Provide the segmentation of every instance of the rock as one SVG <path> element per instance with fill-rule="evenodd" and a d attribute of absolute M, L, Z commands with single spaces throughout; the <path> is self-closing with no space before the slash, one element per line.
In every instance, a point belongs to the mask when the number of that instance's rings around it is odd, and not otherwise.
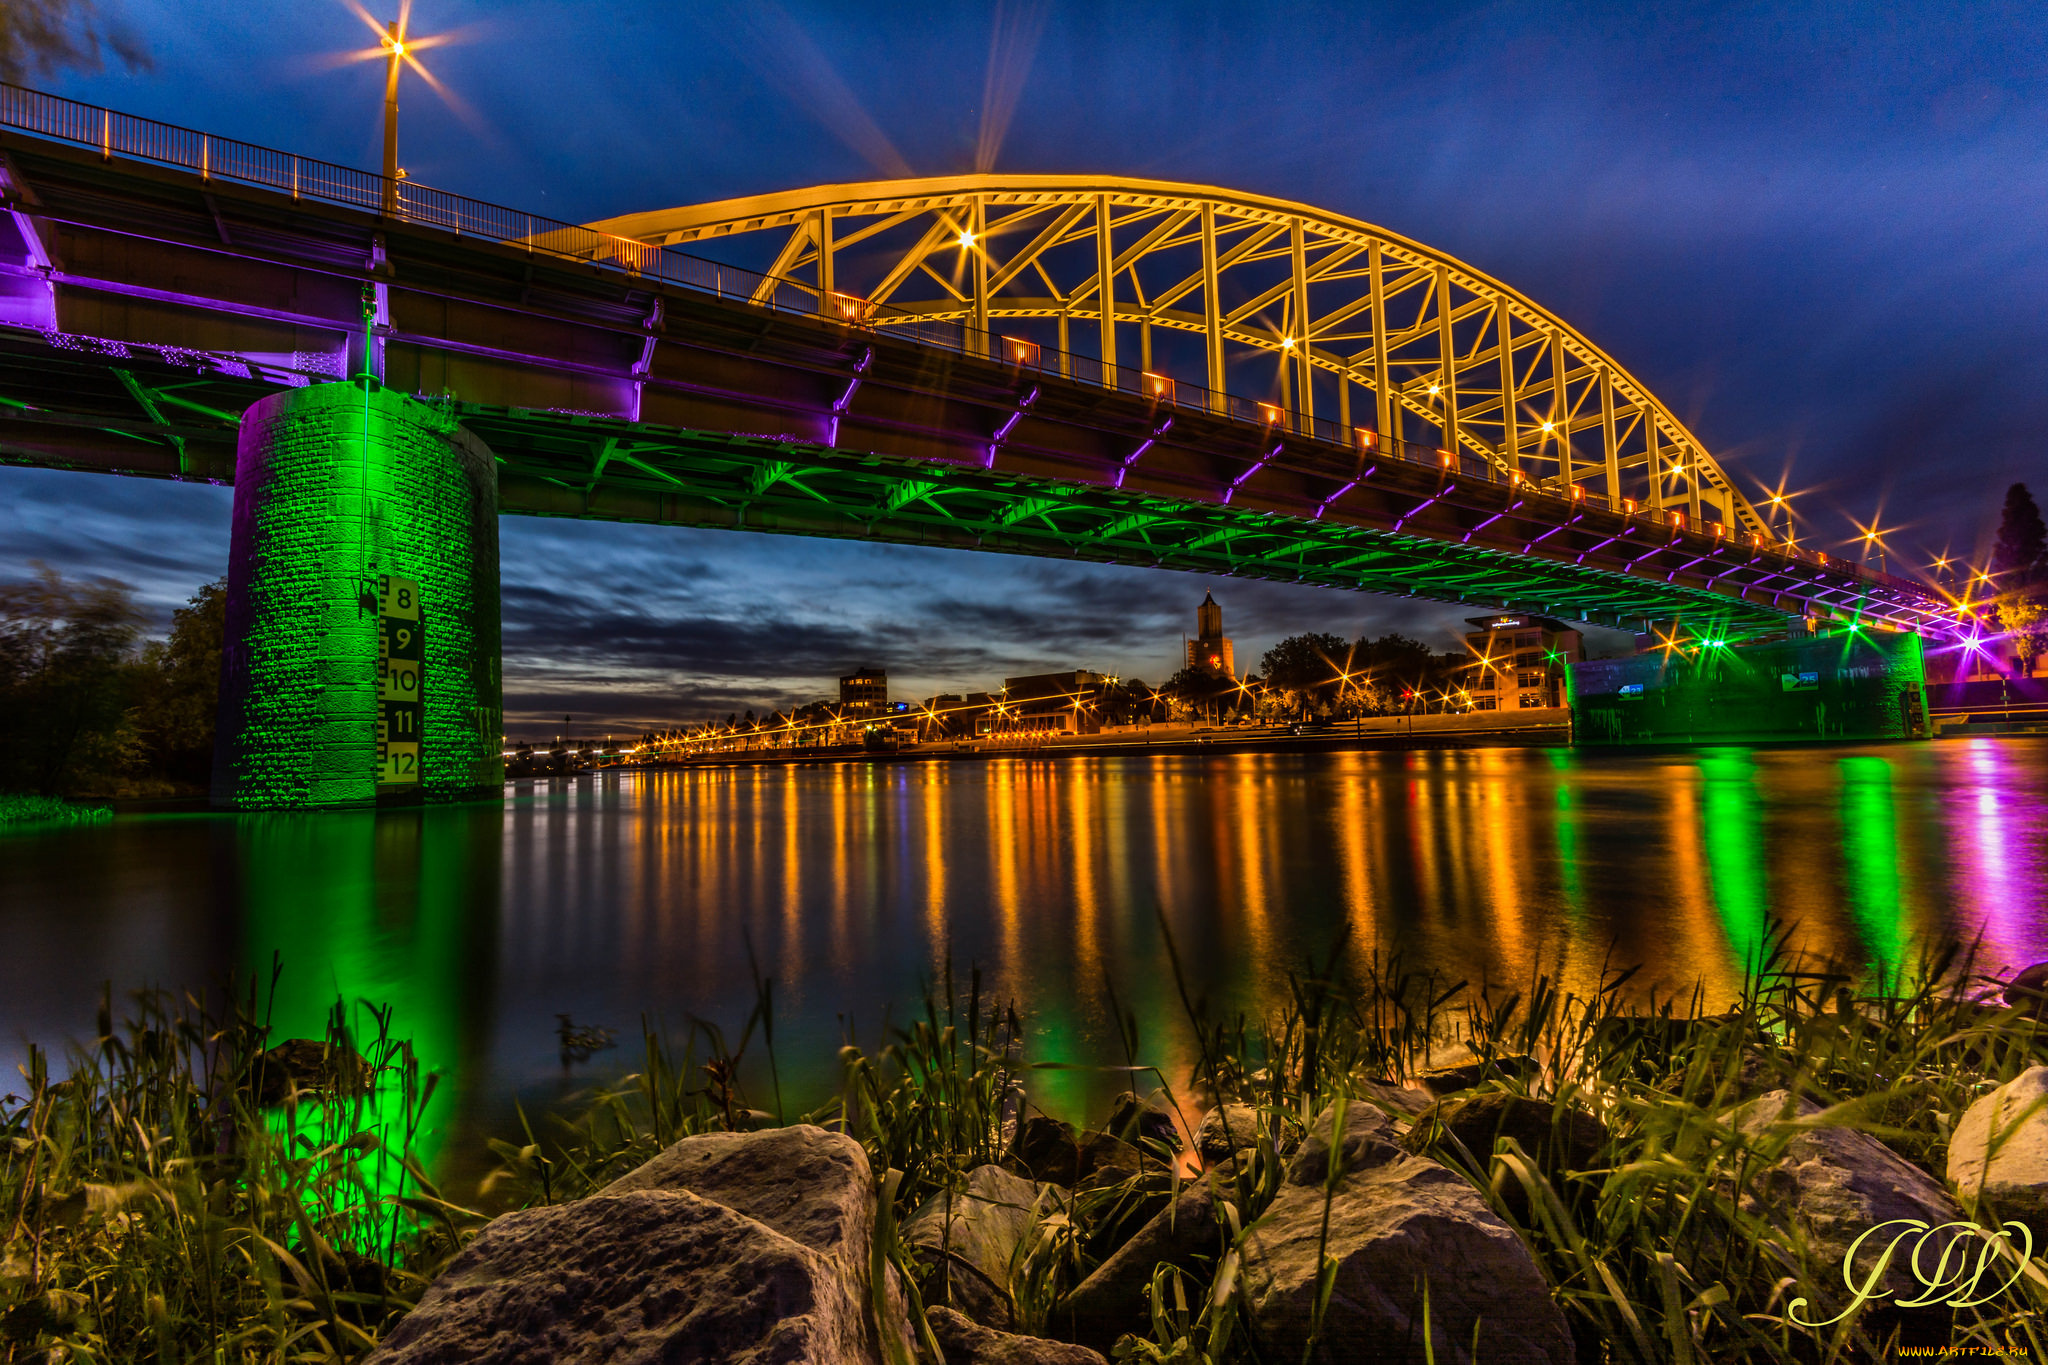
<path fill-rule="evenodd" d="M 1014 1323 L 1014 1306 L 1010 1291 L 1012 1265 L 1026 1249 L 1036 1223 L 1056 1201 L 1047 1197 L 1052 1187 L 1040 1186 L 991 1164 L 969 1171 L 964 1190 L 935 1195 L 902 1223 L 900 1237 L 931 1267 L 919 1289 L 926 1305 L 949 1304 L 977 1323 L 1007 1331 Z"/>
<path fill-rule="evenodd" d="M 1079 1345 L 991 1330 L 942 1305 L 927 1311 L 927 1320 L 944 1355 L 945 1365 L 1108 1365 L 1103 1355 Z"/>
<path fill-rule="evenodd" d="M 1359 1100 L 1348 1101 L 1340 1144 L 1345 1172 L 1381 1164 L 1402 1154 L 1395 1144 L 1396 1130 L 1392 1119 L 1375 1106 Z M 1336 1106 L 1332 1105 L 1314 1120 L 1301 1147 L 1286 1170 L 1285 1182 L 1290 1185 L 1322 1185 L 1329 1171 Z"/>
<path fill-rule="evenodd" d="M 1235 1199 L 1227 1182 L 1211 1177 L 1187 1184 L 1169 1206 L 1158 1213 L 1066 1296 L 1055 1310 L 1051 1321 L 1071 1339 L 1108 1352 L 1123 1332 L 1145 1333 L 1149 1313 L 1145 1292 L 1156 1267 L 1163 1262 L 1191 1271 L 1200 1257 L 1216 1258 L 1226 1245 L 1219 1207 Z"/>
<path fill-rule="evenodd" d="M 1418 1113 L 1434 1102 L 1435 1096 L 1423 1086 L 1398 1083 L 1384 1078 L 1354 1078 L 1351 1083 L 1359 1098 L 1368 1101 L 1391 1115 L 1412 1115 Z"/>
<path fill-rule="evenodd" d="M 1040 1114 L 1025 1120 L 1019 1127 L 1010 1149 L 1010 1158 L 1024 1168 L 1033 1179 L 1071 1188 L 1086 1176 L 1105 1168 L 1121 1169 L 1135 1174 L 1148 1164 L 1140 1150 L 1104 1132 L 1078 1132 L 1069 1125 Z"/>
<path fill-rule="evenodd" d="M 1210 1110 L 1203 1117 L 1196 1130 L 1195 1141 L 1196 1150 L 1206 1165 L 1228 1160 L 1238 1150 L 1255 1145 L 1255 1136 L 1264 1126 L 1260 1112 L 1252 1106 L 1227 1102 Z"/>
<path fill-rule="evenodd" d="M 1207 1166 L 1228 1160 L 1237 1153 L 1256 1146 L 1259 1135 L 1273 1136 L 1276 1124 L 1273 1112 L 1230 1102 L 1206 1113 L 1197 1129 L 1196 1148 Z M 1302 1132 L 1299 1120 L 1280 1117 L 1274 1149 L 1282 1157 L 1291 1155 L 1301 1146 Z"/>
<path fill-rule="evenodd" d="M 247 1085 L 257 1104 L 266 1108 L 281 1105 L 297 1090 L 325 1092 L 330 1073 L 329 1048 L 324 1041 L 300 1038 L 287 1040 L 257 1055 L 251 1063 Z M 336 1058 L 366 1066 L 359 1057 Z"/>
<path fill-rule="evenodd" d="M 1951 1138 L 1946 1171 L 1948 1184 L 1961 1200 L 1986 1206 L 1978 1221 L 1990 1225 L 2014 1218 L 2033 1230 L 2035 1248 L 2048 1247 L 2048 1067 L 2036 1066 L 1973 1102 L 1959 1121 Z"/>
<path fill-rule="evenodd" d="M 1096 1262 L 1112 1254 L 1173 1199 L 1178 1183 L 1172 1171 L 1156 1166 L 1136 1174 L 1111 1166 L 1098 1170 L 1078 1182 L 1074 1188 L 1074 1211 L 1085 1232 L 1087 1253 Z"/>
<path fill-rule="evenodd" d="M 2034 964 L 2018 972 L 2004 987 L 2003 998 L 2009 1006 L 2024 1008 L 2040 1013 L 2048 1002 L 2048 962 Z"/>
<path fill-rule="evenodd" d="M 1412 1154 L 1446 1158 L 1456 1155 L 1461 1168 L 1466 1161 L 1448 1139 L 1462 1145 L 1482 1178 L 1488 1175 L 1497 1138 L 1512 1138 L 1525 1150 L 1561 1197 L 1570 1200 L 1580 1188 L 1564 1179 L 1567 1172 L 1588 1170 L 1598 1163 L 1609 1139 L 1606 1127 L 1596 1118 L 1579 1110 L 1498 1091 L 1482 1091 L 1439 1100 L 1417 1117 L 1412 1129 L 1400 1139 L 1400 1145 Z M 1509 1178 L 1502 1188 L 1511 1210 L 1526 1223 L 1528 1214 L 1527 1192 L 1519 1179 Z"/>
<path fill-rule="evenodd" d="M 840 1260 L 818 1253 L 728 1208 L 687 1192 L 645 1191 L 507 1214 L 497 1219 L 454 1261 L 371 1358 L 377 1364 L 541 1365 L 545 1362 L 788 1360 L 814 1363 L 877 1360 L 865 1306 Z"/>
<path fill-rule="evenodd" d="M 1565 1365 L 1574 1358 L 1570 1333 L 1540 1270 L 1518 1236 L 1490 1210 L 1470 1184 L 1438 1163 L 1399 1151 L 1370 1121 L 1371 1106 L 1368 1114 L 1347 1118 L 1342 1144 L 1348 1163 L 1328 1202 L 1327 1251 L 1339 1263 L 1314 1361 L 1422 1362 L 1425 1279 L 1434 1359 L 1442 1365 L 1507 1362 L 1516 1365 Z M 1325 1227 L 1324 1173 L 1329 1169 L 1331 1114 L 1318 1118 L 1281 1191 L 1247 1240 L 1244 1273 L 1256 1337 L 1273 1360 L 1302 1361 L 1309 1343 Z"/>
<path fill-rule="evenodd" d="M 1422 1072 L 1419 1079 L 1435 1096 L 1440 1097 L 1470 1089 L 1494 1079 L 1526 1080 L 1538 1073 L 1539 1066 L 1531 1057 L 1511 1054 L 1498 1054 L 1491 1057 L 1480 1057 L 1461 1044 L 1437 1053 L 1431 1065 Z"/>
<path fill-rule="evenodd" d="M 855 1244 L 864 1260 L 873 1220 L 873 1188 L 865 1152 L 852 1137 L 811 1125 L 797 1125 L 755 1133 L 711 1133 L 683 1139 L 599 1191 L 600 1195 L 617 1195 L 646 1190 L 686 1190 L 735 1210 L 816 1251 L 835 1253 Z"/>
<path fill-rule="evenodd" d="M 1807 1277 L 1812 1296 L 1825 1313 L 1809 1305 L 1801 1313 L 1811 1321 L 1831 1316 L 1844 1305 L 1844 1258 L 1856 1239 L 1874 1226 L 1896 1219 L 1919 1219 L 1934 1227 L 1964 1219 L 1962 1211 L 1939 1183 L 1868 1135 L 1849 1128 L 1830 1126 L 1801 1131 L 1791 1138 L 1778 1162 L 1754 1176 L 1742 1199 L 1745 1210 L 1760 1215 L 1805 1248 Z M 1777 1090 L 1743 1106 L 1734 1113 L 1735 1127 L 1754 1142 L 1764 1139 L 1775 1121 L 1821 1113 L 1820 1106 L 1803 1098 L 1791 1109 L 1789 1091 Z M 1888 1267 L 1884 1283 L 1899 1297 L 1916 1298 L 1922 1288 L 1910 1268 L 1911 1254 L 1900 1254 Z M 1854 1277 L 1862 1284 L 1886 1244 L 1881 1237 L 1870 1237 L 1860 1249 Z M 1925 1249 L 1925 1264 L 1934 1266 L 1941 1254 L 1932 1244 Z"/>
<path fill-rule="evenodd" d="M 514 1365 L 659 1359 L 666 1362 L 875 1362 L 883 1358 L 869 1293 L 874 1188 L 864 1151 L 851 1138 L 806 1125 L 755 1134 L 711 1134 L 684 1139 L 590 1199 L 501 1215 L 455 1260 L 371 1358 L 378 1365 Z M 910 1350 L 908 1322 L 893 1311 L 882 1330 Z"/>
<path fill-rule="evenodd" d="M 1142 1139 L 1160 1143 L 1169 1151 L 1178 1152 L 1183 1146 L 1179 1123 L 1173 1110 L 1159 1093 L 1141 1099 L 1131 1090 L 1118 1095 L 1112 1105 L 1109 1119 L 1103 1130 L 1121 1140 L 1135 1145 Z"/>

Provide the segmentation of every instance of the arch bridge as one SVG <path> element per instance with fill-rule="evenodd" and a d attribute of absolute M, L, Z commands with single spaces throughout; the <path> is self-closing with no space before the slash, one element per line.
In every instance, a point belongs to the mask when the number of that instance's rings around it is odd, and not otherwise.
<path fill-rule="evenodd" d="M 1388 230 L 1295 203 L 1204 187 L 1111 177 L 977 176 L 820 187 L 575 225 L 12 87 L 0 88 L 0 460 L 226 483 L 242 411 L 265 394 L 371 372 L 396 389 L 425 396 L 495 452 L 500 512 L 843 536 L 1263 576 L 1623 625 L 1690 616 L 1735 639 L 1810 617 L 1862 617 L 1912 630 L 1951 624 L 1954 610 L 1935 592 L 1786 544 L 1685 424 L 1619 363 L 1550 310 L 1471 265 Z"/>
<path fill-rule="evenodd" d="M 1685 425 L 1641 383 L 1565 320 L 1469 264 L 1386 229 L 1301 204 L 1205 186 L 1116 177 L 985 174 L 823 186 L 618 217 L 588 225 L 591 230 L 651 246 L 730 255 L 742 241 L 771 252 L 753 296 L 763 302 L 777 282 L 810 283 L 822 308 L 877 328 L 926 333 L 932 321 L 960 324 L 959 346 L 985 354 L 1029 357 L 1068 378 L 1174 394 L 1180 403 L 1218 413 L 1277 416 L 1288 429 L 1345 446 L 1372 436 L 1454 452 L 1502 479 L 1657 511 L 1671 508 L 1744 534 L 1778 537 Z"/>

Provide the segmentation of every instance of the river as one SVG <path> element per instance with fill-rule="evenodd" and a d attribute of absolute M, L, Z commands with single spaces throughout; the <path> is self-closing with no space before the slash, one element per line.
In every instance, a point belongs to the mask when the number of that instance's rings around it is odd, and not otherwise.
<path fill-rule="evenodd" d="M 386 813 L 122 816 L 102 825 L 0 834 L 0 1061 L 10 1079 L 29 1039 L 54 1043 L 90 1030 L 100 984 L 197 988 L 282 963 L 275 1022 L 284 1034 L 315 1033 L 336 996 L 387 1003 L 426 1063 L 443 1074 L 442 1139 L 504 1124 L 515 1095 L 535 1104 L 633 1060 L 643 1015 L 679 1032 L 700 1018 L 738 1035 L 762 977 L 772 981 L 778 1075 L 792 1111 L 829 1090 L 838 1042 L 877 1043 L 949 969 L 962 986 L 978 967 L 986 1001 L 1017 1003 L 1038 1060 L 1120 1061 L 1115 1010 L 1135 1017 L 1142 1056 L 1184 1078 L 1191 1044 L 1179 987 L 1220 1013 L 1272 1005 L 1311 954 L 1356 976 L 1378 955 L 1455 980 L 1524 986 L 1540 973 L 1583 993 L 1611 966 L 1638 965 L 1637 996 L 1703 987 L 1710 1005 L 1729 998 L 1774 921 L 1790 926 L 1795 946 L 1874 973 L 1910 965 L 1920 944 L 1950 932 L 1981 939 L 1987 967 L 2048 959 L 2048 739 L 1986 738 L 1871 747 L 1723 748 L 1628 754 L 1532 749 L 999 760 L 628 771 L 508 786 L 503 802 Z M 1112 1072 L 1041 1072 L 1038 1101 L 1081 1118 L 1125 1082 Z M 619 1029 L 623 1044 L 564 1077 L 557 1016 Z"/>

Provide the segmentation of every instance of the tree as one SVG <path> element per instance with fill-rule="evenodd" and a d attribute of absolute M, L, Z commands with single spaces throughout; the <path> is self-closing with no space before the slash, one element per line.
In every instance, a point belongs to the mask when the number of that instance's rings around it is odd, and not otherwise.
<path fill-rule="evenodd" d="M 1285 638 L 1263 654 L 1260 668 L 1268 688 L 1287 696 L 1292 709 L 1311 710 L 1334 703 L 1342 687 L 1343 676 L 1354 671 L 1351 646 L 1339 636 L 1314 632 Z"/>
<path fill-rule="evenodd" d="M 107 18 L 96 0 L 7 0 L 0 8 L 0 80 L 20 84 L 68 69 L 96 71 L 103 67 L 108 52 L 127 70 L 147 69 L 151 63 L 145 50 L 124 24 Z"/>
<path fill-rule="evenodd" d="M 1160 689 L 1162 697 L 1168 699 L 1171 715 L 1176 719 L 1213 718 L 1223 705 L 1239 694 L 1235 679 L 1202 668 L 1182 668 Z"/>
<path fill-rule="evenodd" d="M 1990 563 L 1995 583 L 2000 592 L 2027 589 L 2048 576 L 2048 532 L 2039 509 L 2024 483 L 2014 483 L 2007 491 L 2003 506 L 2000 527 Z"/>
<path fill-rule="evenodd" d="M 38 564 L 34 579 L 0 586 L 0 788 L 26 789 L 48 795 L 64 795 L 119 773 L 135 760 L 140 746 L 130 703 L 135 687 L 131 658 L 142 621 L 128 586 L 114 580 L 68 581 L 57 571 Z"/>
<path fill-rule="evenodd" d="M 144 649 L 139 723 L 157 769 L 177 783 L 204 786 L 210 779 L 224 638 L 226 578 L 202 586 L 173 616 L 169 637 Z"/>
<path fill-rule="evenodd" d="M 1999 622 L 2011 640 L 2022 673 L 2031 676 L 2036 660 L 2048 645 L 2048 531 L 2038 507 L 2024 483 L 2014 483 L 2007 491 L 1991 563 Z"/>

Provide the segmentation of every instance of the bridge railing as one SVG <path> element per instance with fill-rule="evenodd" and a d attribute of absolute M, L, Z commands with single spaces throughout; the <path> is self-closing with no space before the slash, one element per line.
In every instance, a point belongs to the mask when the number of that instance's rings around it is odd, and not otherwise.
<path fill-rule="evenodd" d="M 1325 449 L 1286 449 L 1287 465 L 1312 467 L 1334 479 L 1357 478 L 1382 458 L 1437 468 L 1464 482 L 1517 483 L 1566 503 L 1591 504 L 1705 533 L 1711 526 L 1672 522 L 1670 511 L 1629 504 L 1613 509 L 1608 498 L 1562 480 L 1532 481 L 1462 447 L 1456 453 L 1132 367 L 1107 364 L 1097 357 L 1040 346 L 1026 339 L 976 330 L 961 320 L 862 299 L 413 183 L 124 113 L 0 82 L 0 125 L 96 149 L 107 159 L 118 156 L 194 171 L 206 178 L 243 183 L 626 273 L 767 308 L 878 330 L 948 352 L 1006 362 L 1021 370 L 1131 394 L 1164 409 L 1205 413 L 1263 428 L 1275 439 L 1269 459 L 1279 456 L 1287 433 L 1307 437 Z M 1868 583 L 1919 593 L 1920 587 L 1833 557 L 1746 535 L 1747 545 Z"/>

